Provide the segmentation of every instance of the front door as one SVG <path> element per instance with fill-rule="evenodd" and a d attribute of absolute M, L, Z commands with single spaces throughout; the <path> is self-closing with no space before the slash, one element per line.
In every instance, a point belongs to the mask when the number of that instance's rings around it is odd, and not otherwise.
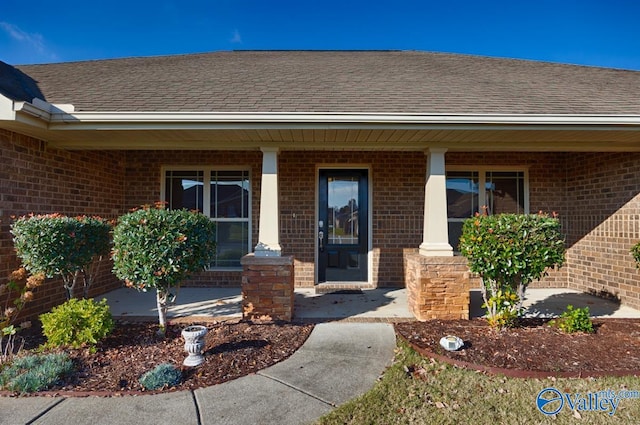
<path fill-rule="evenodd" d="M 326 282 L 367 281 L 368 223 L 368 171 L 364 169 L 349 170 L 339 169 L 322 169 L 319 173 L 319 202 L 317 238 L 318 238 L 318 279 L 319 283 Z"/>

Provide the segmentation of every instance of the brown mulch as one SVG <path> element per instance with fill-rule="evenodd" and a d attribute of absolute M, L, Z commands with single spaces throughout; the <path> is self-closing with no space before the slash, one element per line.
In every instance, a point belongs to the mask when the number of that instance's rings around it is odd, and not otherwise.
<path fill-rule="evenodd" d="M 76 372 L 61 384 L 43 393 L 53 394 L 84 395 L 88 392 L 101 395 L 114 395 L 145 391 L 139 382 L 139 376 L 162 363 L 171 363 L 183 370 L 183 382 L 175 387 L 162 389 L 166 391 L 194 389 L 217 384 L 250 374 L 283 360 L 293 354 L 305 341 L 313 328 L 312 324 L 260 323 L 240 321 L 226 321 L 212 324 L 201 323 L 208 327 L 204 348 L 205 362 L 197 368 L 182 367 L 182 363 L 187 355 L 184 349 L 184 341 L 180 333 L 187 324 L 169 324 L 165 339 L 157 336 L 157 323 L 119 323 L 111 334 L 92 349 L 67 349 L 76 366 Z M 27 338 L 28 347 L 33 347 L 45 341 L 35 328 Z"/>
<path fill-rule="evenodd" d="M 446 361 L 475 369 L 523 377 L 548 375 L 563 376 L 640 375 L 640 319 L 598 319 L 593 321 L 596 332 L 592 334 L 581 333 L 567 334 L 552 326 L 545 319 L 522 319 L 519 327 L 513 329 L 495 330 L 488 325 L 485 319 L 409 322 L 396 324 L 397 333 L 425 355 L 432 355 Z M 440 338 L 449 335 L 459 336 L 466 344 L 458 351 L 447 351 L 439 345 Z"/>

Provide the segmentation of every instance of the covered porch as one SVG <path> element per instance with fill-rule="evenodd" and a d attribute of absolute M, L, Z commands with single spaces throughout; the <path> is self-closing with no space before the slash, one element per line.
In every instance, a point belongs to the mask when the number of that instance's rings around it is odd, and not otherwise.
<path fill-rule="evenodd" d="M 296 297 L 294 320 L 305 322 L 346 321 L 363 322 L 386 322 L 390 323 L 413 320 L 413 315 L 408 311 L 406 288 L 385 288 L 364 290 L 359 293 L 317 294 L 312 288 L 299 288 L 294 291 Z M 592 317 L 605 318 L 640 318 L 640 311 L 615 302 L 567 288 L 528 288 L 526 295 L 525 307 L 527 317 L 555 317 L 562 313 L 570 303 L 576 308 L 589 307 Z M 191 321 L 236 320 L 242 317 L 242 297 L 240 288 L 187 288 L 181 288 L 175 304 L 169 308 L 169 319 L 175 321 Z M 107 299 L 112 313 L 116 319 L 125 321 L 146 320 L 153 321 L 157 320 L 155 296 L 152 292 L 144 293 L 128 288 L 120 288 L 102 295 Z M 484 313 L 481 307 L 482 299 L 479 290 L 475 288 L 470 291 L 470 317 L 482 317 Z"/>
<path fill-rule="evenodd" d="M 640 125 L 632 119 L 605 116 L 360 114 L 190 113 L 162 114 L 171 120 L 159 120 L 152 114 L 104 114 L 62 111 L 52 106 L 23 104 L 14 107 L 17 120 L 7 127 L 31 136 L 10 137 L 13 143 L 26 146 L 34 165 L 44 157 L 58 169 L 90 166 L 100 172 L 86 173 L 71 186 L 61 173 L 47 173 L 47 184 L 68 195 L 61 211 L 73 213 L 101 206 L 108 216 L 117 216 L 130 208 L 169 198 L 174 185 L 183 197 L 202 186 L 202 195 L 195 203 L 170 205 L 198 209 L 210 215 L 228 230 L 225 236 L 242 234 L 225 247 L 217 265 L 186 282 L 186 286 L 215 287 L 240 287 L 248 272 L 242 269 L 241 258 L 249 256 L 258 261 L 291 263 L 290 282 L 273 282 L 267 270 L 263 282 L 315 289 L 320 285 L 348 283 L 346 289 L 399 288 L 408 286 L 407 257 L 417 258 L 420 264 L 451 262 L 464 269 L 465 260 L 454 255 L 456 229 L 463 219 L 500 194 L 520 212 L 558 211 L 567 237 L 567 265 L 537 285 L 591 291 L 619 298 L 625 306 L 640 308 L 639 276 L 628 250 L 640 237 L 637 219 L 640 188 L 640 146 L 637 141 Z M 358 218 L 360 238 L 354 256 L 345 250 L 346 265 L 336 267 L 346 273 L 356 266 L 364 268 L 355 278 L 321 273 L 321 269 L 332 266 L 331 259 L 325 259 L 331 230 L 323 216 L 336 208 L 321 209 L 323 179 L 345 176 L 351 178 L 366 176 L 366 186 L 359 186 L 358 210 L 351 208 L 349 219 Z M 213 211 L 221 211 L 210 188 L 220 190 L 233 182 L 244 201 L 240 209 L 229 203 L 223 215 L 214 216 Z M 450 293 L 460 299 L 454 317 L 466 317 L 467 294 L 471 283 L 462 283 Z M 448 297 L 435 291 L 431 301 L 438 304 Z M 496 178 L 504 179 L 507 173 L 509 186 L 499 187 Z M 454 183 L 462 181 L 472 190 L 462 191 Z M 296 292 L 291 307 L 301 301 Z M 36 198 L 39 194 L 28 192 L 23 196 Z M 8 208 L 5 213 L 25 214 Z M 32 124 L 45 120 L 45 127 Z M 455 270 L 464 277 L 466 270 Z"/>

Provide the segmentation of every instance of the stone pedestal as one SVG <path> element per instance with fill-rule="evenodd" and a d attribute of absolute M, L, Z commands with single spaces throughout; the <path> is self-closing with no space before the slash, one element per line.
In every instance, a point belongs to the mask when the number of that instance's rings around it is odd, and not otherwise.
<path fill-rule="evenodd" d="M 289 321 L 293 318 L 294 302 L 294 261 L 293 256 L 273 257 L 261 257 L 249 254 L 240 259 L 243 267 L 242 280 L 242 311 L 243 319 L 258 320 L 278 320 Z"/>
<path fill-rule="evenodd" d="M 416 253 L 405 253 L 405 282 L 407 290 L 409 309 L 416 318 L 421 321 L 432 319 L 469 319 L 469 311 L 471 280 L 466 258 L 462 257 L 428 257 Z"/>

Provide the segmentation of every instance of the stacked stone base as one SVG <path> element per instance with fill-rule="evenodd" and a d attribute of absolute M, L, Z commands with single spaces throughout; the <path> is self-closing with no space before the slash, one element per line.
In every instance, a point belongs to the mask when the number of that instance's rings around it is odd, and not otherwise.
<path fill-rule="evenodd" d="M 469 319 L 469 312 L 471 281 L 471 275 L 467 266 L 467 260 L 463 257 L 426 257 L 416 253 L 405 253 L 405 279 L 407 290 L 409 309 L 418 320 L 423 321 L 434 319 L 450 320 L 455 319 Z"/>
<path fill-rule="evenodd" d="M 243 267 L 242 282 L 242 311 L 243 319 L 275 321 L 291 321 L 293 317 L 294 305 L 294 261 L 292 256 L 282 257 L 257 257 L 253 254 L 248 254 L 242 258 L 241 263 Z"/>

